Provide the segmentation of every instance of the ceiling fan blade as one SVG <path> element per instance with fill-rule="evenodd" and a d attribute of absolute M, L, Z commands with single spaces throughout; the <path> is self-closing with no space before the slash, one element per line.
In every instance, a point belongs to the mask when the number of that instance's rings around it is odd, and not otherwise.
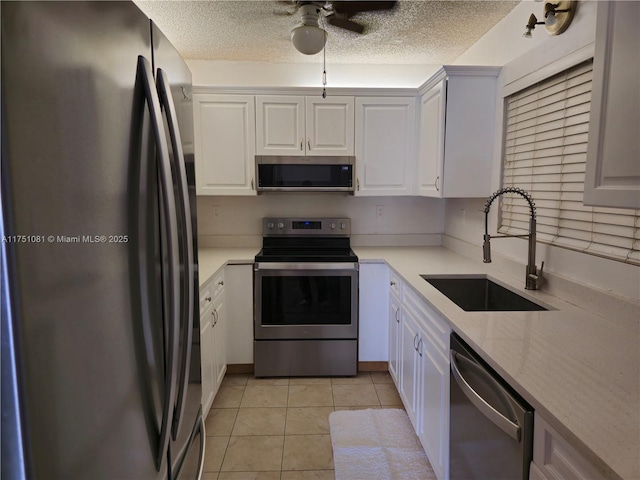
<path fill-rule="evenodd" d="M 398 2 L 396 1 L 367 1 L 353 0 L 351 1 L 338 1 L 332 2 L 333 10 L 338 13 L 343 13 L 349 16 L 354 15 L 360 12 L 370 11 L 389 10 L 394 9 Z"/>
<path fill-rule="evenodd" d="M 346 18 L 341 18 L 335 15 L 331 15 L 326 17 L 327 22 L 332 25 L 336 27 L 341 28 L 357 33 L 362 34 L 366 28 L 360 24 Z"/>

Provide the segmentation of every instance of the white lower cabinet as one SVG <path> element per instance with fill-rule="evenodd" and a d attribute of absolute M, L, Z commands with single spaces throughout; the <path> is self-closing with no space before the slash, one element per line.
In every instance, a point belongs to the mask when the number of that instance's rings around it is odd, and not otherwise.
<path fill-rule="evenodd" d="M 214 396 L 214 345 L 212 333 L 213 329 L 212 313 L 213 309 L 210 303 L 208 309 L 201 311 L 200 332 L 201 375 L 202 401 L 203 415 L 205 419 L 212 404 Z"/>
<path fill-rule="evenodd" d="M 200 288 L 200 343 L 202 400 L 203 416 L 206 417 L 226 371 L 226 328 L 224 290 L 224 275 L 222 270 L 216 274 Z"/>
<path fill-rule="evenodd" d="M 386 316 L 380 313 L 387 311 L 389 298 L 386 293 L 387 289 L 389 270 L 385 263 L 362 263 L 359 267 L 359 314 L 358 337 L 358 362 L 384 362 L 389 360 L 389 334 L 388 330 L 389 326 Z"/>
<path fill-rule="evenodd" d="M 226 311 L 225 315 L 226 321 L 226 363 L 233 365 L 246 365 L 253 364 L 253 264 L 240 264 L 236 265 L 226 265 L 225 270 L 225 293 Z"/>
<path fill-rule="evenodd" d="M 449 344 L 450 326 L 442 319 L 392 272 L 390 276 L 389 315 L 389 370 L 399 392 L 405 408 L 431 464 L 438 480 L 446 480 L 449 474 Z"/>
<path fill-rule="evenodd" d="M 420 408 L 418 395 L 419 391 L 419 384 L 418 386 L 420 361 L 418 354 L 419 331 L 417 322 L 405 307 L 401 313 L 401 354 L 400 377 L 399 393 L 403 401 L 408 415 L 415 429 L 417 430 L 419 413 Z"/>
<path fill-rule="evenodd" d="M 226 314 L 224 296 L 220 296 L 213 304 L 213 325 L 212 329 L 213 345 L 213 367 L 214 397 L 217 392 L 221 384 L 225 374 L 227 365 L 226 358 Z"/>
<path fill-rule="evenodd" d="M 421 415 L 419 415 L 417 433 L 438 479 L 448 479 L 449 427 L 449 360 L 443 353 L 440 347 L 433 342 L 425 330 L 420 330 L 420 337 L 421 341 L 419 351 L 420 359 L 419 378 Z"/>
<path fill-rule="evenodd" d="M 599 471 L 572 446 L 542 417 L 536 413 L 534 423 L 534 444 L 533 461 L 530 468 L 530 480 L 600 480 L 606 478 Z"/>
<path fill-rule="evenodd" d="M 400 340 L 401 310 L 400 301 L 391 294 L 389 301 L 389 371 L 396 385 L 399 385 L 400 350 Z"/>

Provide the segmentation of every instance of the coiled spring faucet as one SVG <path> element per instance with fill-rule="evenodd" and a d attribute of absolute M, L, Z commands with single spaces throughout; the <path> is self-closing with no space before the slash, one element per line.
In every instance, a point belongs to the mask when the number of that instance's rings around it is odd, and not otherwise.
<path fill-rule="evenodd" d="M 514 237 L 521 238 L 528 237 L 528 260 L 526 268 L 525 289 L 536 290 L 540 288 L 544 282 L 542 274 L 544 263 L 543 261 L 538 271 L 536 264 L 536 220 L 535 205 L 530 195 L 525 191 L 519 188 L 511 187 L 506 187 L 495 192 L 487 201 L 484 208 L 485 218 L 485 229 L 483 247 L 483 263 L 491 263 L 490 238 L 510 238 Z M 523 196 L 529 205 L 530 210 L 529 231 L 529 235 L 498 235 L 491 237 L 488 233 L 488 214 L 490 210 L 491 203 L 498 197 L 506 193 L 514 193 Z"/>

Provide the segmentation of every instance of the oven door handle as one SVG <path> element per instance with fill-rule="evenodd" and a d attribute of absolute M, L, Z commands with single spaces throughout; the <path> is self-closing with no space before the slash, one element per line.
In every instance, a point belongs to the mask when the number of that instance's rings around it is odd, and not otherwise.
<path fill-rule="evenodd" d="M 325 262 L 298 262 L 294 263 L 282 262 L 258 262 L 254 264 L 254 271 L 273 270 L 330 270 L 353 271 L 359 271 L 359 264 L 356 262 Z"/>

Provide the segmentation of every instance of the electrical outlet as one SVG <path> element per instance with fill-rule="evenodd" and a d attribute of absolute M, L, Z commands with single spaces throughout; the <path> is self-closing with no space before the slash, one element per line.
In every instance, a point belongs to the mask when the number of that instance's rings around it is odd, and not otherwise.
<path fill-rule="evenodd" d="M 377 206 L 376 207 L 376 218 L 382 218 L 384 215 L 384 206 L 380 205 L 379 205 Z"/>

